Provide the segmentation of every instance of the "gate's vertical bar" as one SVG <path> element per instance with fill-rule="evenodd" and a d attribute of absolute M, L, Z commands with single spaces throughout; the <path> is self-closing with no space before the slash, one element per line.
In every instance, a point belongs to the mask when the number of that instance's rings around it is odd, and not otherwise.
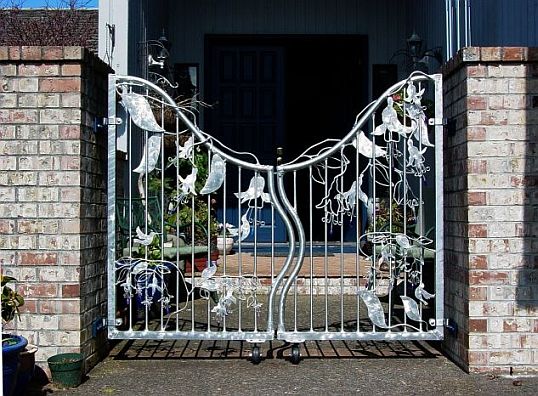
<path fill-rule="evenodd" d="M 163 131 L 161 142 L 161 185 L 160 194 L 161 202 L 160 206 L 161 214 L 160 212 L 161 220 L 160 229 L 161 233 L 160 244 L 160 252 L 161 264 L 165 263 L 164 262 L 164 251 L 165 235 L 166 235 L 164 222 L 165 212 L 166 209 L 164 203 L 165 196 L 164 191 L 165 155 L 165 141 L 166 135 Z M 161 299 L 160 304 L 160 326 L 162 331 L 165 331 L 164 324 L 164 299 Z M 159 268 L 160 275 L 160 279 L 162 283 L 162 288 L 166 287 L 164 277 L 164 268 L 162 264 Z M 164 102 L 161 105 L 161 127 L 164 131 Z"/>
<path fill-rule="evenodd" d="M 444 185 L 443 178 L 444 174 L 443 165 L 443 97 L 442 74 L 437 74 L 433 76 L 435 84 L 435 162 L 435 185 L 436 207 L 435 236 L 435 280 L 436 288 L 435 292 L 436 296 L 436 323 L 439 339 L 443 339 L 444 329 L 443 323 L 444 317 L 444 307 L 443 303 L 444 291 L 444 239 L 443 235 L 444 227 L 443 211 L 444 205 L 444 198 L 443 191 Z"/>
<path fill-rule="evenodd" d="M 258 199 L 257 196 L 254 200 L 254 253 L 253 274 L 255 278 L 257 275 L 257 245 L 258 239 L 257 241 L 258 233 L 257 235 L 258 229 Z M 254 309 L 254 331 L 257 332 L 258 327 L 258 323 L 257 316 Z M 255 175 L 256 181 L 261 176 L 256 170 Z M 255 197 L 258 193 L 262 192 L 256 192 Z"/>
<path fill-rule="evenodd" d="M 418 226 L 418 234 L 423 237 L 424 233 L 424 210 L 423 193 L 424 177 L 419 177 L 419 210 L 418 217 L 419 221 Z M 420 153 L 423 147 L 422 134 L 419 134 L 418 145 L 418 149 Z M 420 316 L 422 319 L 423 309 L 423 303 L 419 301 L 419 306 Z M 419 278 L 421 284 L 423 281 L 423 266 L 421 266 Z M 423 322 L 419 322 L 419 328 L 421 332 L 423 329 Z M 420 92 L 421 86 L 420 81 L 418 89 Z M 421 259 L 423 260 L 423 250 L 421 254 L 422 255 Z M 426 127 L 426 135 L 427 133 L 427 125 Z M 458 19 L 459 21 L 459 14 Z"/>
<path fill-rule="evenodd" d="M 313 274 L 314 270 L 313 247 L 313 193 L 312 182 L 313 178 L 312 166 L 308 166 L 309 172 L 309 232 L 310 254 L 310 331 L 314 331 L 313 322 L 313 299 L 314 281 Z"/>
<path fill-rule="evenodd" d="M 216 261 L 214 264 L 211 260 L 211 239 L 212 235 L 211 230 L 211 215 L 212 211 L 211 206 L 211 194 L 207 194 L 207 223 L 206 225 L 207 229 L 207 236 L 208 256 L 208 260 L 206 266 L 207 269 L 210 266 L 216 265 Z M 207 331 L 211 333 L 211 298 L 207 298 L 206 302 L 207 316 Z M 207 155 L 207 172 L 206 179 L 211 171 L 211 150 L 208 150 Z M 226 237 L 225 231 L 223 236 Z"/>
<path fill-rule="evenodd" d="M 344 332 L 344 251 L 343 247 L 344 235 L 344 212 L 343 209 L 340 213 L 340 217 L 339 221 L 340 225 L 340 286 L 340 314 L 341 324 L 340 328 L 341 332 Z M 343 165 L 344 157 L 344 147 L 342 147 L 340 151 L 340 191 L 344 191 L 344 163 Z"/>
<path fill-rule="evenodd" d="M 372 185 L 373 207 L 372 220 L 372 229 L 374 236 L 377 231 L 376 222 L 377 220 L 378 202 L 376 187 L 376 171 L 377 165 L 375 153 L 375 149 L 376 141 L 375 136 L 372 136 L 371 147 L 371 156 L 370 160 L 372 172 L 372 177 L 371 181 Z M 374 241 L 372 244 L 371 264 L 370 262 L 371 267 L 370 272 L 373 272 L 372 281 L 373 285 L 367 285 L 375 290 L 377 279 L 375 266 L 376 254 L 376 244 Z M 371 116 L 373 129 L 375 127 L 375 113 Z M 376 332 L 376 328 L 375 323 L 372 328 L 372 332 Z"/>
<path fill-rule="evenodd" d="M 271 266 L 270 270 L 271 278 L 271 285 L 273 284 L 274 276 L 275 254 L 275 210 L 273 202 L 271 200 L 271 260 L 270 264 Z M 268 178 L 272 176 L 268 174 Z"/>
<path fill-rule="evenodd" d="M 298 331 L 297 320 L 297 304 L 298 300 L 297 285 L 297 278 L 296 276 L 293 283 L 294 295 L 294 331 L 296 332 Z M 297 213 L 297 171 L 293 171 L 293 208 Z"/>
<path fill-rule="evenodd" d="M 194 302 L 194 298 L 195 272 L 195 253 L 194 249 L 195 245 L 195 200 L 194 196 L 191 196 L 190 200 L 191 210 L 191 268 L 191 284 L 193 295 L 192 294 L 191 315 L 191 332 L 195 332 L 195 326 L 196 322 L 195 317 L 196 306 Z M 196 150 L 193 148 L 191 155 L 191 160 L 193 165 L 195 162 L 195 154 Z M 191 136 L 193 144 L 193 146 L 195 142 L 195 138 L 194 133 L 191 132 Z"/>
<path fill-rule="evenodd" d="M 223 184 L 223 199 L 222 197 L 223 203 L 222 205 L 223 209 L 223 226 L 224 238 L 227 238 L 227 198 L 226 200 L 227 192 L 227 179 L 228 178 L 224 177 Z M 226 250 L 228 249 L 224 249 L 223 266 L 223 276 L 227 276 L 227 255 Z M 228 163 L 224 162 L 224 175 L 226 175 L 226 168 L 227 164 Z"/>
<path fill-rule="evenodd" d="M 355 140 L 356 144 L 355 151 L 355 208 L 356 223 L 355 244 L 356 255 L 355 253 L 356 289 L 356 333 L 360 332 L 359 326 L 360 324 L 360 299 L 359 295 L 360 287 L 360 277 L 361 273 L 360 268 L 360 261 L 361 243 L 362 223 L 365 219 L 360 220 L 360 206 L 361 204 L 359 191 L 360 187 L 359 182 L 359 177 L 362 183 L 362 175 L 359 176 L 360 172 L 359 141 L 359 131 L 355 135 Z"/>
<path fill-rule="evenodd" d="M 148 194 L 149 162 L 148 131 L 144 130 L 144 146 L 143 158 L 145 158 L 145 162 L 144 166 L 145 170 L 144 185 L 144 205 L 145 209 L 144 214 L 144 232 L 147 236 L 149 233 L 148 226 L 149 216 L 148 207 L 149 199 Z M 145 331 L 149 330 L 149 304 L 144 304 L 145 322 Z M 144 296 L 146 300 L 148 296 L 148 277 L 144 277 Z M 148 255 L 150 247 L 146 245 L 144 249 L 145 253 L 144 257 L 147 263 L 149 257 Z M 141 180 L 143 173 L 141 173 L 139 177 L 139 181 Z M 146 88 L 146 94 L 149 92 Z"/>
<path fill-rule="evenodd" d="M 133 240 L 133 236 L 132 232 L 133 228 L 132 201 L 132 171 L 133 167 L 132 160 L 132 128 L 133 126 L 132 119 L 129 113 L 126 112 L 126 119 L 128 119 L 127 131 L 128 147 L 128 194 L 128 205 L 129 227 L 129 235 L 128 239 L 129 253 L 129 257 L 132 257 Z M 136 303 L 135 298 L 129 296 L 129 312 L 128 316 L 129 324 L 129 330 L 132 330 L 133 324 L 133 314 L 137 309 L 136 304 L 134 309 L 132 305 Z M 133 279 L 133 275 L 129 274 L 131 282 Z M 132 92 L 132 87 L 129 87 L 129 92 Z"/>
<path fill-rule="evenodd" d="M 407 236 L 407 199 L 408 186 L 407 173 L 407 168 L 406 159 L 408 158 L 407 147 L 408 147 L 407 143 L 412 136 L 404 136 L 403 153 L 403 171 L 403 198 L 403 234 Z M 404 271 L 404 278 L 403 282 L 404 286 L 404 296 L 407 296 L 407 271 Z M 406 121 L 407 113 L 405 105 L 403 109 L 404 121 L 404 125 L 406 125 Z M 404 313 L 403 318 L 404 325 L 408 324 L 407 323 L 407 315 Z M 404 327 L 404 331 L 406 331 L 408 327 Z"/>
<path fill-rule="evenodd" d="M 241 210 L 241 195 L 240 193 L 242 189 L 242 167 L 238 165 L 238 192 L 237 196 L 238 208 L 238 223 L 240 227 L 238 242 L 238 278 L 240 279 L 242 275 L 242 240 L 244 236 L 243 233 L 243 228 Z M 239 299 L 238 310 L 238 331 L 242 331 L 242 301 L 243 300 Z M 224 317 L 223 324 L 223 331 L 226 331 L 226 317 Z"/>
<path fill-rule="evenodd" d="M 325 309 L 325 331 L 328 332 L 328 306 L 329 308 L 328 299 L 328 251 L 327 247 L 328 241 L 328 224 L 329 220 L 328 213 L 328 209 L 325 205 L 324 238 L 324 287 Z M 324 180 L 327 181 L 328 179 L 328 161 L 329 160 L 325 159 L 324 164 Z M 324 185 L 324 197 L 327 197 L 328 193 L 328 187 L 326 182 Z"/>
<path fill-rule="evenodd" d="M 389 246 L 389 266 L 388 301 L 388 322 L 389 332 L 391 331 L 390 328 L 392 322 L 393 294 L 391 286 L 391 281 L 393 282 L 392 287 L 395 287 L 397 281 L 394 277 L 394 261 L 393 256 L 395 253 L 393 250 L 394 248 L 392 244 L 394 240 L 393 237 L 394 230 L 393 217 L 393 202 L 394 198 L 393 183 L 393 159 L 395 147 L 395 144 L 392 140 L 393 132 L 388 132 L 389 136 L 390 136 L 387 148 L 388 150 L 388 183 L 389 187 L 388 191 L 389 195 L 388 197 L 389 223 L 389 236 L 391 244 Z"/>
<path fill-rule="evenodd" d="M 227 223 L 227 177 L 224 177 L 223 182 L 222 201 L 223 199 L 223 221 L 224 237 L 226 237 Z M 226 277 L 227 275 L 227 260 L 226 249 L 224 249 L 223 268 L 223 276 Z M 225 160 L 224 165 L 224 175 L 226 175 L 227 162 Z M 241 305 L 239 305 L 239 322 L 241 315 Z M 223 323 L 224 324 L 223 328 L 226 329 L 225 317 Z M 239 239 L 240 237 L 240 230 L 239 232 Z M 218 325 L 218 320 L 217 323 Z"/>
<path fill-rule="evenodd" d="M 178 268 L 176 272 L 176 289 L 175 293 L 176 299 L 176 331 L 179 331 L 179 300 L 180 276 L 186 289 L 186 282 L 184 282 L 184 274 L 181 276 L 179 267 L 180 259 L 179 248 L 176 252 L 176 265 L 178 265 Z M 179 139 L 180 135 L 179 124 L 179 118 L 176 113 L 175 118 L 175 143 L 176 153 L 175 155 L 176 161 L 179 161 Z M 176 201 L 175 205 L 176 231 L 176 243 L 179 247 L 180 236 L 179 219 L 178 213 L 179 209 L 179 203 L 180 202 Z M 177 201 L 179 195 L 179 167 L 177 162 L 175 167 L 176 171 L 175 180 L 176 188 L 175 195 Z M 189 298 L 187 296 L 187 304 Z M 185 265 L 187 260 L 185 258 Z"/>
<path fill-rule="evenodd" d="M 108 270 L 107 278 L 108 280 L 108 302 L 107 311 L 108 336 L 112 339 L 112 334 L 115 329 L 116 321 L 116 281 L 115 263 L 116 251 L 116 226 L 115 215 L 116 193 L 116 94 L 116 75 L 110 74 L 108 80 L 108 136 L 107 143 L 108 147 L 107 160 L 108 169 L 107 180 L 107 192 L 108 196 L 107 209 L 107 223 L 108 227 L 107 231 L 108 243 L 107 248 Z"/>

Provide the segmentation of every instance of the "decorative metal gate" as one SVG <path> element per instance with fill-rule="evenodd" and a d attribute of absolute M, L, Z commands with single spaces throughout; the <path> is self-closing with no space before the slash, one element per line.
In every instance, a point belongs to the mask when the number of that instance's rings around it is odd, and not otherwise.
<path fill-rule="evenodd" d="M 178 104 L 158 86 L 137 77 L 111 75 L 109 80 L 108 153 L 108 335 L 115 339 L 153 339 L 242 340 L 257 344 L 274 338 L 293 343 L 292 360 L 300 358 L 297 343 L 307 340 L 439 340 L 443 338 L 443 293 L 442 76 L 416 73 L 392 87 L 359 114 L 351 131 L 343 139 L 328 139 L 307 149 L 296 160 L 274 166 L 261 164 L 253 154 L 233 151 L 196 125 L 197 102 Z M 257 243 L 258 230 L 265 224 L 258 218 L 261 208 L 269 208 L 272 219 L 279 215 L 286 227 L 288 240 L 287 245 Z M 117 157 L 116 141 L 119 130 L 127 135 L 126 156 Z M 260 361 L 260 348 L 253 346 L 253 361 Z M 231 252 L 220 244 L 227 242 L 233 247 Z M 216 220 L 217 208 L 224 217 Z M 238 214 L 226 219 L 227 213 Z"/>

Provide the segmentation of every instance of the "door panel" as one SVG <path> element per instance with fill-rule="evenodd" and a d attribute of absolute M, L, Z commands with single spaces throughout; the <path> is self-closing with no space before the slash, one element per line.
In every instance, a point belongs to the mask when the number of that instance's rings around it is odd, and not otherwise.
<path fill-rule="evenodd" d="M 209 36 L 207 41 L 206 64 L 206 101 L 218 104 L 211 110 L 206 112 L 205 125 L 208 131 L 234 150 L 254 153 L 263 164 L 274 164 L 277 147 L 284 147 L 284 162 L 294 159 L 310 146 L 328 138 L 339 139 L 349 132 L 358 113 L 366 105 L 368 97 L 367 41 L 364 36 L 342 35 L 288 35 L 282 36 L 248 35 L 242 36 Z M 357 230 L 365 225 L 355 218 L 342 226 L 331 227 L 327 239 L 339 240 L 343 231 L 344 240 L 354 241 Z M 313 239 L 320 242 L 325 238 L 323 225 L 318 224 L 324 213 L 317 208 L 313 218 L 319 222 L 313 225 Z M 323 199 L 324 193 L 323 187 L 315 185 L 312 199 L 317 203 Z M 310 221 L 306 207 L 298 207 L 297 212 L 303 222 Z M 305 191 L 306 180 L 299 180 L 297 186 L 299 194 Z M 248 187 L 249 177 L 242 176 L 242 192 Z M 236 176 L 228 191 L 239 188 Z M 287 179 L 286 188 L 291 188 Z"/>
<path fill-rule="evenodd" d="M 261 163 L 274 163 L 276 147 L 283 142 L 284 125 L 283 48 L 272 46 L 228 45 L 215 45 L 210 47 L 210 64 L 219 67 L 206 69 L 209 76 L 209 103 L 216 103 L 206 120 L 210 132 L 227 146 L 235 150 L 255 154 Z M 269 206 L 267 205 L 256 213 L 258 221 L 257 241 L 262 242 L 271 242 L 271 230 L 274 225 L 276 242 L 285 242 L 286 236 L 283 223 L 278 216 L 273 225 Z M 232 192 L 240 190 L 245 191 L 252 175 L 243 175 L 240 186 L 238 186 L 238 176 L 228 175 L 228 194 L 226 198 L 228 203 L 238 201 Z M 237 208 L 228 208 L 226 215 L 227 221 L 237 223 L 238 216 Z M 220 221 L 224 217 L 223 213 L 217 211 Z M 254 237 L 252 233 L 246 241 L 252 241 Z M 251 213 L 249 218 L 254 219 L 255 215 Z"/>

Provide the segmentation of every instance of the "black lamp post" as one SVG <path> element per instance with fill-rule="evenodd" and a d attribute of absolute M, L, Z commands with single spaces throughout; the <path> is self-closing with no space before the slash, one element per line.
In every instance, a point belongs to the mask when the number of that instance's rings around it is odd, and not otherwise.
<path fill-rule="evenodd" d="M 415 63 L 417 59 L 418 59 L 421 53 L 422 46 L 423 42 L 422 38 L 415 32 L 413 32 L 413 34 L 407 40 L 407 50 L 409 54 L 412 58 Z"/>
<path fill-rule="evenodd" d="M 156 40 L 145 41 L 147 58 L 146 69 L 147 79 L 155 83 L 170 93 L 177 88 L 172 71 L 168 62 L 170 57 L 170 50 L 173 44 L 167 38 L 163 30 L 161 36 Z"/>
<path fill-rule="evenodd" d="M 401 62 L 405 65 L 406 72 L 409 72 L 417 70 L 428 72 L 429 57 L 435 59 L 440 66 L 443 61 L 441 53 L 441 48 L 437 47 L 423 51 L 422 49 L 424 40 L 414 31 L 412 35 L 406 40 L 406 48 L 398 50 L 393 54 L 389 62 L 390 64 L 398 57 L 402 57 L 405 59 Z"/>

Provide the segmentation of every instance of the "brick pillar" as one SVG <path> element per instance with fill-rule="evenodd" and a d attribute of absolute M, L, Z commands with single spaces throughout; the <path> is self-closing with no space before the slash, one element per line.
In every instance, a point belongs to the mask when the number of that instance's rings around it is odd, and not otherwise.
<path fill-rule="evenodd" d="M 40 347 L 36 359 L 45 367 L 46 358 L 57 353 L 76 351 L 85 354 L 88 369 L 97 362 L 100 350 L 106 345 L 106 334 L 92 334 L 92 324 L 100 317 L 106 316 L 106 136 L 93 133 L 94 116 L 106 116 L 108 67 L 82 47 L 0 47 L 0 260 L 2 271 L 19 279 L 17 290 L 26 297 L 20 321 L 12 324 L 13 329 Z"/>
<path fill-rule="evenodd" d="M 455 320 L 459 327 L 458 337 L 447 336 L 444 346 L 448 354 L 465 369 L 474 372 L 528 373 L 538 371 L 538 194 L 537 183 L 538 169 L 536 143 L 538 135 L 538 49 L 526 48 L 473 48 L 464 48 L 445 68 L 445 115 L 449 120 L 445 148 L 445 294 L 446 316 Z"/>

